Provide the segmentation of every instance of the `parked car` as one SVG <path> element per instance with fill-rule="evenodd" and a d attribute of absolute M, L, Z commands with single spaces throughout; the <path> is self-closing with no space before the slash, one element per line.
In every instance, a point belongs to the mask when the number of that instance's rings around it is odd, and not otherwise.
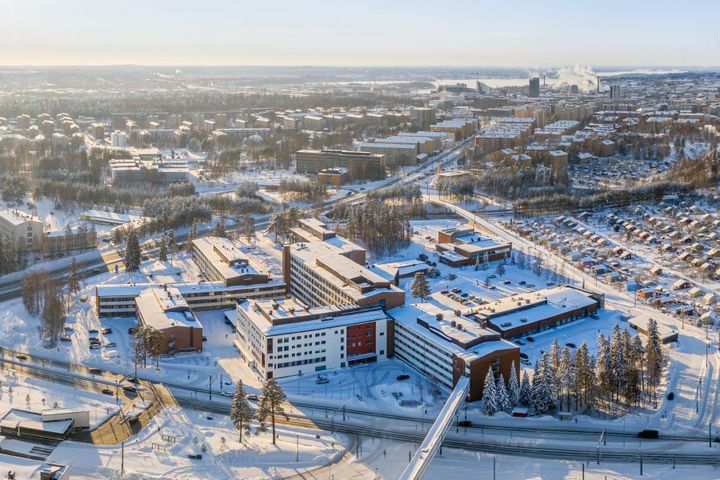
<path fill-rule="evenodd" d="M 460 427 L 472 427 L 472 422 L 469 420 L 461 420 L 456 424 Z"/>

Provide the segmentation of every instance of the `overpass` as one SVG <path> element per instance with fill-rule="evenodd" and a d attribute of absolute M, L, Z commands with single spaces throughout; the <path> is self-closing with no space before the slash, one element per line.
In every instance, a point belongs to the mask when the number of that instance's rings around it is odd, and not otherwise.
<path fill-rule="evenodd" d="M 470 381 L 469 376 L 463 376 L 458 381 L 439 414 L 429 430 L 423 441 L 408 465 L 400 476 L 398 480 L 420 480 L 427 470 L 433 457 L 440 448 L 444 439 L 450 428 L 458 410 L 464 403 L 469 391 Z"/>

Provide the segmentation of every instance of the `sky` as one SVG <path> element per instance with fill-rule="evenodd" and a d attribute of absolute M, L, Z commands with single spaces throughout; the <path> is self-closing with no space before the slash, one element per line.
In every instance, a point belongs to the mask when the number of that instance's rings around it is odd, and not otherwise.
<path fill-rule="evenodd" d="M 335 66 L 421 65 L 536 67 L 582 64 L 596 66 L 720 66 L 720 1 L 712 0 L 432 0 L 252 0 L 119 0 L 0 0 L 0 65 L 312 65 Z"/>

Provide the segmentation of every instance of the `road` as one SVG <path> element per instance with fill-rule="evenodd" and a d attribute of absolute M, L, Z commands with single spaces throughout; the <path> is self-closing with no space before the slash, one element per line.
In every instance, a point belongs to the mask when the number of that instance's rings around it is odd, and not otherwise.
<path fill-rule="evenodd" d="M 591 427 L 571 424 L 554 427 L 541 427 L 477 424 L 470 428 L 453 430 L 442 444 L 446 447 L 509 455 L 575 460 L 596 457 L 595 443 L 601 432 Z M 288 425 L 415 443 L 422 442 L 424 429 L 417 430 L 417 424 L 430 423 L 431 419 L 385 413 L 374 410 L 346 408 L 347 421 L 343 422 L 340 418 L 326 418 L 326 413 L 337 409 L 319 407 L 317 403 L 293 401 L 287 408 L 291 413 Z M 25 374 L 91 389 L 116 387 L 116 376 L 123 376 L 124 372 L 104 372 L 100 375 L 92 375 L 86 367 L 32 357 L 22 360 L 17 359 L 17 354 L 4 348 L 0 362 L 21 369 Z M 641 452 L 645 461 L 652 463 L 668 463 L 673 461 L 672 449 L 693 442 L 707 443 L 707 437 L 695 436 L 680 436 L 662 433 L 660 441 L 646 441 L 646 449 L 610 447 L 602 448 L 601 455 L 604 460 L 637 462 Z M 163 382 L 163 386 L 175 391 L 171 397 L 180 406 L 207 412 L 229 415 L 231 399 L 222 397 L 210 401 L 200 395 L 207 395 L 207 389 Z M 708 453 L 685 451 L 674 460 L 678 463 L 713 465 L 720 464 L 720 455 L 708 448 Z M 605 434 L 608 441 L 620 445 L 622 437 L 635 440 L 637 435 L 608 429 Z M 538 440 L 561 442 L 569 439 L 575 442 L 565 447 L 544 444 Z M 531 439 L 528 444 L 518 443 L 521 432 Z M 468 433 L 467 437 L 460 436 L 461 432 Z M 480 434 L 482 439 L 472 438 Z"/>

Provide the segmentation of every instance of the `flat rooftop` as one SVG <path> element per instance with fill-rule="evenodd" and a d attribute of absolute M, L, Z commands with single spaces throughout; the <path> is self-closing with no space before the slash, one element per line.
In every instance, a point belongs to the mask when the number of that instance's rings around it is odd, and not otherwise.
<path fill-rule="evenodd" d="M 388 315 L 379 307 L 342 307 L 336 306 L 308 307 L 295 298 L 275 300 L 251 300 L 239 303 L 237 309 L 254 324 L 257 329 L 267 335 L 281 335 L 306 331 L 343 326 L 386 319 Z"/>
<path fill-rule="evenodd" d="M 20 225 L 28 221 L 36 222 L 40 222 L 39 218 L 35 216 L 29 214 L 16 209 L 4 209 L 0 211 L 0 219 L 1 219 L 15 226 Z"/>
<path fill-rule="evenodd" d="M 552 288 L 514 295 L 480 306 L 476 311 L 477 315 L 486 319 L 501 331 L 510 330 L 519 326 L 532 324 L 562 314 L 594 305 L 598 302 L 587 293 L 571 287 L 558 286 Z"/>
<path fill-rule="evenodd" d="M 164 288 L 147 288 L 135 299 L 139 313 L 142 315 L 143 322 L 147 325 L 157 330 L 163 330 L 176 327 L 197 328 L 202 328 L 200 323 L 192 312 L 177 288 L 172 287 Z"/>
<path fill-rule="evenodd" d="M 418 322 L 427 315 L 438 311 L 442 312 L 447 311 L 435 305 L 422 304 L 406 305 L 392 309 L 392 315 L 395 320 L 418 335 L 441 348 L 462 358 L 468 363 L 494 352 L 504 350 L 514 350 L 519 348 L 514 344 L 504 339 L 498 339 L 498 333 L 479 327 L 468 333 L 459 332 L 455 334 L 452 330 L 452 319 L 448 320 L 443 316 L 443 321 L 447 321 L 449 325 L 439 329 L 434 325 L 429 328 Z M 466 348 L 455 342 L 452 338 L 470 338 L 477 339 L 484 335 L 486 330 L 488 331 L 486 340 Z M 475 325 L 479 325 L 471 320 L 462 318 L 464 322 L 471 322 Z M 453 337 L 449 333 L 460 336 Z"/>

